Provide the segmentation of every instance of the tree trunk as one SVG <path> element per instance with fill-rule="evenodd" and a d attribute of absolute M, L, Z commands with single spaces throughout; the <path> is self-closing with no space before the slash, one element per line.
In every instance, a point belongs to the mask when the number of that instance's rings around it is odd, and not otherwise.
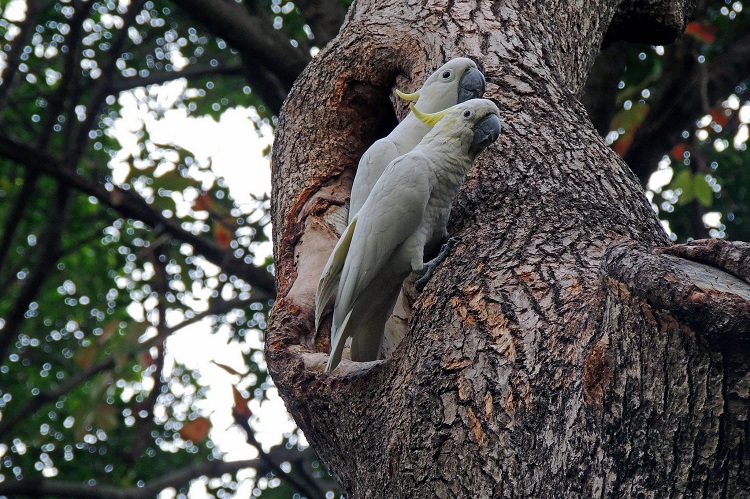
<path fill-rule="evenodd" d="M 633 38 L 633 30 L 647 25 L 655 41 L 682 30 L 690 7 L 680 2 L 649 2 L 649 11 L 638 10 L 640 3 L 590 2 L 579 8 L 561 1 L 532 6 L 519 0 L 417 3 L 366 0 L 354 2 L 338 38 L 316 57 L 294 86 L 280 118 L 273 158 L 273 225 L 278 296 L 267 335 L 267 362 L 287 407 L 349 497 L 659 497 L 702 495 L 732 497 L 748 495 L 750 380 L 747 357 L 750 328 L 750 247 L 726 244 L 696 264 L 693 250 L 664 254 L 668 240 L 629 168 L 602 142 L 577 99 L 604 35 Z M 313 331 L 314 295 L 318 278 L 346 218 L 346 200 L 359 156 L 372 141 L 395 123 L 393 109 L 402 117 L 406 107 L 392 96 L 393 86 L 412 92 L 432 70 L 454 56 L 474 57 L 488 78 L 487 96 L 498 102 L 505 126 L 498 142 L 479 157 L 454 205 L 450 232 L 462 239 L 420 295 L 416 295 L 406 337 L 390 359 L 369 363 L 344 362 L 333 374 L 321 373 L 329 348 L 327 326 Z"/>

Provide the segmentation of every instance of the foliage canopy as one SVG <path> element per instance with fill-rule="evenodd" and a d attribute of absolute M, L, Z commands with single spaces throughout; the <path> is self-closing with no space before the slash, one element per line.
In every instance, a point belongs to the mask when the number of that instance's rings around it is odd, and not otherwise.
<path fill-rule="evenodd" d="M 231 184 L 217 172 L 206 149 L 165 138 L 158 125 L 170 116 L 207 117 L 215 121 L 238 109 L 252 122 L 261 141 L 271 136 L 282 99 L 314 52 L 334 35 L 347 5 L 320 2 L 153 0 L 2 0 L 0 26 L 0 284 L 0 494 L 112 496 L 115 490 L 146 498 L 171 487 L 172 494 L 186 494 L 197 478 L 217 497 L 246 486 L 258 497 L 320 496 L 337 489 L 297 430 L 284 434 L 281 443 L 265 450 L 255 437 L 256 418 L 251 411 L 274 395 L 262 355 L 263 333 L 275 293 L 268 244 L 269 203 L 267 194 Z M 747 100 L 750 18 L 740 1 L 720 0 L 702 3 L 686 34 L 669 48 L 617 43 L 602 53 L 583 98 L 597 129 L 648 185 L 647 195 L 678 240 L 706 236 L 748 240 L 750 233 L 750 158 L 747 145 L 750 104 Z M 215 443 L 214 408 L 205 406 L 208 384 L 199 372 L 170 357 L 166 342 L 179 328 L 199 322 L 243 351 L 244 370 L 216 365 L 230 380 L 234 403 L 230 420 L 258 455 L 241 462 L 224 461 L 224 451 Z M 268 149 L 250 166 L 247 158 L 236 158 L 236 169 L 267 168 Z"/>

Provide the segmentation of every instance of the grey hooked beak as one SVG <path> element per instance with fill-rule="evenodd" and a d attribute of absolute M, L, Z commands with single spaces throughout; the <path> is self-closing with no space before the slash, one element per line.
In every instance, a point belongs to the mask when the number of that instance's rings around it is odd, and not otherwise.
<path fill-rule="evenodd" d="M 475 126 L 472 144 L 472 148 L 477 151 L 481 151 L 493 143 L 498 137 L 501 130 L 501 123 L 499 117 L 493 113 L 480 120 Z"/>
<path fill-rule="evenodd" d="M 463 74 L 459 81 L 457 100 L 457 104 L 475 98 L 481 98 L 485 91 L 486 82 L 482 72 L 475 68 L 471 68 Z"/>

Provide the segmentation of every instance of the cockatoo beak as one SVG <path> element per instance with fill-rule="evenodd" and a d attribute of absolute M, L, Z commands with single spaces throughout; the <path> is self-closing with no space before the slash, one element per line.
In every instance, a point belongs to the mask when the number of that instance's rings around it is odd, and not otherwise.
<path fill-rule="evenodd" d="M 501 122 L 497 115 L 491 114 L 481 119 L 475 126 L 472 143 L 472 147 L 474 150 L 481 151 L 493 143 L 499 136 L 501 129 Z"/>
<path fill-rule="evenodd" d="M 457 97 L 457 103 L 461 103 L 474 98 L 481 98 L 485 92 L 486 86 L 486 82 L 483 73 L 475 68 L 471 68 L 464 73 L 459 81 Z"/>

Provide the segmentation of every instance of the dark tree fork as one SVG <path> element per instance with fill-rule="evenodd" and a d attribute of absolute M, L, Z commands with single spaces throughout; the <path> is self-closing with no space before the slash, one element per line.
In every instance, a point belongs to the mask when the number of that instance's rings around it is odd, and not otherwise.
<path fill-rule="evenodd" d="M 286 405 L 349 497 L 595 497 L 750 496 L 750 403 L 750 245 L 707 242 L 672 248 L 633 174 L 598 136 L 577 98 L 603 40 L 631 39 L 664 44 L 681 32 L 692 7 L 689 0 L 554 2 L 490 1 L 413 3 L 364 0 L 355 2 L 339 35 L 307 68 L 286 100 L 278 129 L 273 165 L 273 220 L 278 296 L 267 338 L 267 361 Z M 498 101 L 504 122 L 503 135 L 475 164 L 454 207 L 451 233 L 463 238 L 416 300 L 405 340 L 387 363 L 349 364 L 330 376 L 321 373 L 329 343 L 325 326 L 318 336 L 313 330 L 315 285 L 338 233 L 358 157 L 378 134 L 394 124 L 392 86 L 411 92 L 430 71 L 455 55 L 477 59 L 488 79 L 487 96 Z"/>

